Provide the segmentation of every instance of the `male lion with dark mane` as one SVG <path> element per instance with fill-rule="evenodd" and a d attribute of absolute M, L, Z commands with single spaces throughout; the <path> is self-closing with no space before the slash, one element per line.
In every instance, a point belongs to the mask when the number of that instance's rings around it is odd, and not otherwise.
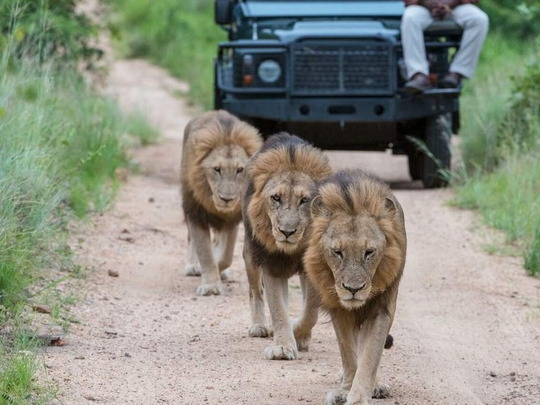
<path fill-rule="evenodd" d="M 218 295 L 222 293 L 221 272 L 229 267 L 232 262 L 234 246 L 242 216 L 241 207 L 241 195 L 245 181 L 245 167 L 249 159 L 262 145 L 262 138 L 255 128 L 224 111 L 210 111 L 192 120 L 187 126 L 184 133 L 181 172 L 181 183 L 182 205 L 188 228 L 189 251 L 188 262 L 184 268 L 187 276 L 201 276 L 201 283 L 196 291 L 197 295 Z M 214 230 L 214 245 L 212 247 L 211 230 Z"/>
<path fill-rule="evenodd" d="M 337 173 L 320 185 L 312 206 L 313 229 L 304 259 L 305 268 L 311 282 L 320 295 L 322 306 L 331 316 L 341 353 L 343 372 L 340 390 L 330 391 L 325 404 L 367 405 L 371 397 L 385 397 L 389 395 L 389 389 L 386 385 L 377 383 L 376 376 L 382 354 L 394 317 L 399 283 L 404 269 L 406 253 L 406 236 L 403 211 L 399 203 L 386 184 L 359 170 L 345 170 Z"/>
<path fill-rule="evenodd" d="M 331 169 L 325 154 L 300 138 L 284 133 L 270 137 L 263 147 L 251 160 L 248 169 L 249 181 L 244 198 L 243 208 L 245 232 L 244 257 L 250 288 L 250 300 L 252 319 L 249 335 L 253 337 L 268 337 L 269 331 L 265 325 L 263 290 L 264 285 L 274 331 L 274 346 L 266 347 L 265 354 L 266 359 L 285 360 L 298 359 L 298 350 L 307 351 L 311 337 L 311 331 L 317 320 L 318 312 L 318 299 L 303 270 L 302 258 L 311 229 L 310 204 L 316 190 L 316 183 L 331 175 Z M 299 272 L 304 301 L 304 310 L 301 318 L 293 328 L 290 323 L 287 310 L 288 279 Z"/>

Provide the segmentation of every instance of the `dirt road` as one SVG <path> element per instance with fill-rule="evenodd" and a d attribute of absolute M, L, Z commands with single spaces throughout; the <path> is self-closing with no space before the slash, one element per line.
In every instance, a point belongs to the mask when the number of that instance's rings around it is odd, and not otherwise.
<path fill-rule="evenodd" d="M 177 181 L 183 128 L 193 113 L 173 94 L 185 86 L 144 61 L 120 61 L 113 65 L 108 88 L 126 109 L 143 109 L 164 134 L 158 145 L 133 151 L 142 173 L 130 176 L 112 209 L 83 227 L 73 238 L 73 249 L 79 253 L 79 261 L 96 269 L 89 276 L 84 303 L 74 309 L 82 324 L 73 326 L 65 347 L 49 348 L 45 356 L 49 372 L 60 388 L 57 404 L 259 404 L 263 405 L 322 404 L 327 391 L 338 386 L 340 362 L 332 327 L 323 317 L 316 326 L 311 350 L 295 362 L 270 362 L 263 359 L 263 351 L 269 340 L 247 338 L 249 321 L 248 288 L 240 253 L 242 243 L 238 243 L 226 294 L 218 297 L 195 297 L 194 292 L 199 280 L 182 275 L 187 235 L 181 212 Z M 372 401 L 375 405 L 472 404 L 500 404 L 529 405 L 540 404 L 540 281 L 526 276 L 517 259 L 489 256 L 482 251 L 480 233 L 468 230 L 476 220 L 473 214 L 450 208 L 444 204 L 451 196 L 450 191 L 423 191 L 408 179 L 405 159 L 382 154 L 331 153 L 334 167 L 356 166 L 373 171 L 392 184 L 405 211 L 409 243 L 408 256 L 393 333 L 396 346 L 385 354 L 380 375 L 393 386 L 392 398 Z M 292 282 L 292 314 L 299 314 L 300 292 L 296 278 Z M 108 277 L 107 270 L 118 270 L 119 278 Z"/>

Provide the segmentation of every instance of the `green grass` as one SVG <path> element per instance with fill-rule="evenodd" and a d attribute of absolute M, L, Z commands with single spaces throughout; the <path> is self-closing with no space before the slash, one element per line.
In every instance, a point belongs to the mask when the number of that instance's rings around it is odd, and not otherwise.
<path fill-rule="evenodd" d="M 71 250 L 67 244 L 68 222 L 105 208 L 113 197 L 118 186 L 115 177 L 117 168 L 131 166 L 126 151 L 134 140 L 143 145 L 153 142 L 158 134 L 140 114 L 122 115 L 115 103 L 93 91 L 76 72 L 76 68 L 91 67 L 102 52 L 92 47 L 97 30 L 90 20 L 76 13 L 76 0 L 8 0 L 0 2 L 0 405 L 46 404 L 54 395 L 54 387 L 47 382 L 44 364 L 38 351 L 41 344 L 33 327 L 37 316 L 32 311 L 33 304 L 48 304 L 51 309 L 51 315 L 39 315 L 39 322 L 68 329 L 70 324 L 77 321 L 68 311 L 78 298 L 72 286 L 73 280 L 84 276 L 83 269 L 73 263 Z"/>
<path fill-rule="evenodd" d="M 0 357 L 3 361 L 0 370 L 0 405 L 9 405 L 44 404 L 54 397 L 54 388 L 44 383 L 36 382 L 36 376 L 43 372 L 43 366 L 42 361 L 36 353 L 39 345 L 35 338 L 22 331 L 14 332 L 15 340 L 0 339 Z"/>
<path fill-rule="evenodd" d="M 461 99 L 462 120 L 461 137 L 461 153 L 469 169 L 479 168 L 484 171 L 493 169 L 496 165 L 498 159 L 497 142 L 501 125 L 510 105 L 510 97 L 512 93 L 512 77 L 523 73 L 524 68 L 534 52 L 530 42 L 505 39 L 502 34 L 496 33 L 488 37 L 483 49 L 480 63 L 475 76 L 465 86 L 464 93 Z"/>
<path fill-rule="evenodd" d="M 211 109 L 213 102 L 213 61 L 216 55 L 218 42 L 226 40 L 226 33 L 214 23 L 213 12 L 214 0 L 162 0 L 158 2 L 150 0 L 108 0 L 118 13 L 117 18 L 111 23 L 114 36 L 127 46 L 129 57 L 145 57 L 166 68 L 174 75 L 190 83 L 190 100 Z"/>
<path fill-rule="evenodd" d="M 528 63 L 537 66 L 534 60 L 535 48 L 531 42 L 511 40 L 496 34 L 489 38 L 484 49 L 481 64 L 474 79 L 468 84 L 462 99 L 463 120 L 461 150 L 465 166 L 460 180 L 457 184 L 457 203 L 460 207 L 480 210 L 486 224 L 506 232 L 508 243 L 516 244 L 524 257 L 525 266 L 531 275 L 539 274 L 540 270 L 540 123 L 539 115 L 536 73 L 532 68 L 526 69 Z"/>
<path fill-rule="evenodd" d="M 117 168 L 131 166 L 125 150 L 135 136 L 143 145 L 153 141 L 157 134 L 140 115 L 124 116 L 113 102 L 95 93 L 74 73 L 23 65 L 16 68 L 3 65 L 0 69 L 0 332 L 9 332 L 9 338 L 0 338 L 0 404 L 17 404 L 40 403 L 50 396 L 51 390 L 43 386 L 36 377 L 44 370 L 40 362 L 36 360 L 36 342 L 28 338 L 32 317 L 29 307 L 30 302 L 51 302 L 53 311 L 49 321 L 66 327 L 71 318 L 64 313 L 73 301 L 73 297 L 60 294 L 57 284 L 67 278 L 79 276 L 79 267 L 72 265 L 70 252 L 65 243 L 67 222 L 105 208 L 114 196 L 117 186 L 114 172 Z"/>

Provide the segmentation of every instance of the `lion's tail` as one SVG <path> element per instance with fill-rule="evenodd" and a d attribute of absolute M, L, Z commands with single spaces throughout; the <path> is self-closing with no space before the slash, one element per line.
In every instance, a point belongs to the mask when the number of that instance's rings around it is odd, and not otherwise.
<path fill-rule="evenodd" d="M 384 347 L 385 349 L 389 349 L 392 348 L 394 341 L 394 339 L 392 335 L 388 334 L 386 340 Z"/>

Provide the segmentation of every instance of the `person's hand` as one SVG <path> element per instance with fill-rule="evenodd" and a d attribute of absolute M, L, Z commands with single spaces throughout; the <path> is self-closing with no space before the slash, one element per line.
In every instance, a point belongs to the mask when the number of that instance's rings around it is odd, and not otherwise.
<path fill-rule="evenodd" d="M 445 7 L 448 10 L 454 9 L 455 8 L 461 4 L 461 1 L 459 0 L 440 0 L 440 2 L 444 8 Z"/>
<path fill-rule="evenodd" d="M 447 12 L 447 10 L 443 3 L 443 0 L 421 0 L 419 5 L 421 5 L 429 10 L 433 18 L 442 19 Z"/>
<path fill-rule="evenodd" d="M 440 0 L 421 0 L 419 4 L 426 8 L 432 12 L 433 12 L 433 10 L 440 8 L 442 5 L 442 1 Z"/>

